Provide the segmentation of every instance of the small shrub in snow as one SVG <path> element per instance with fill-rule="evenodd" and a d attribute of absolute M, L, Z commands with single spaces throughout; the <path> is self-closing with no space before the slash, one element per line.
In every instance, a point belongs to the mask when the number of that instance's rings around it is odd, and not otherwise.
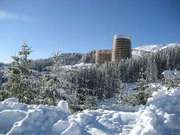
<path fill-rule="evenodd" d="M 85 102 L 85 106 L 89 109 L 93 109 L 97 108 L 97 106 L 98 100 L 96 96 L 87 96 Z"/>
<path fill-rule="evenodd" d="M 138 105 L 142 105 L 140 104 L 145 105 L 147 101 L 147 100 L 151 95 L 149 92 L 145 91 L 138 91 L 135 93 L 130 94 L 128 97 L 126 97 L 124 101 L 129 104 L 134 105 L 132 106 Z"/>
<path fill-rule="evenodd" d="M 126 97 L 124 99 L 125 102 L 134 106 L 137 105 L 142 105 L 140 104 L 145 105 L 147 101 L 147 100 L 152 94 L 152 93 L 155 89 L 148 86 L 147 82 L 143 79 L 143 78 L 139 80 L 138 85 L 135 91 L 136 92 L 128 93 L 130 94 Z"/>
<path fill-rule="evenodd" d="M 10 97 L 10 92 L 6 90 L 0 90 L 0 101 L 2 101 Z"/>

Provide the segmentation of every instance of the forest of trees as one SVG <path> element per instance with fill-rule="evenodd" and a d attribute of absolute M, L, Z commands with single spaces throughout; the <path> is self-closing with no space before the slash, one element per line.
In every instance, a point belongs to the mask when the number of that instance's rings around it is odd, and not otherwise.
<path fill-rule="evenodd" d="M 175 69 L 180 70 L 180 47 L 170 48 L 146 55 L 139 57 L 122 60 L 118 63 L 107 63 L 77 70 L 64 70 L 63 65 L 67 64 L 78 63 L 79 61 L 88 62 L 94 62 L 94 51 L 88 54 L 83 56 L 79 54 L 63 55 L 57 52 L 51 59 L 33 61 L 28 58 L 31 53 L 31 48 L 25 44 L 24 44 L 19 52 L 17 56 L 12 57 L 13 61 L 9 67 L 6 73 L 2 73 L 0 73 L 1 80 L 0 100 L 11 97 L 16 97 L 22 102 L 30 104 L 43 104 L 56 105 L 59 100 L 63 99 L 68 101 L 71 106 L 85 105 L 87 107 L 95 107 L 97 100 L 101 100 L 112 97 L 116 95 L 120 95 L 119 98 L 127 102 L 131 102 L 135 96 L 137 100 L 132 103 L 143 104 L 146 102 L 146 98 L 151 94 L 145 92 L 147 88 L 147 83 L 152 82 L 156 82 L 162 78 L 161 74 L 164 70 L 171 69 L 171 70 Z M 130 99 L 123 96 L 126 92 L 125 83 L 133 83 L 138 81 L 140 86 L 136 95 Z M 4 74 L 8 77 L 4 78 Z"/>

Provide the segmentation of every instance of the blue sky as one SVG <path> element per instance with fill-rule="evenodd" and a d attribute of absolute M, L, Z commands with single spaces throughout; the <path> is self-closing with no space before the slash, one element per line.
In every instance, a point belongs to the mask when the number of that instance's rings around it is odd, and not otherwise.
<path fill-rule="evenodd" d="M 180 0 L 0 0 L 0 61 L 9 62 L 12 55 L 15 55 L 23 42 L 25 42 L 33 48 L 32 58 L 45 58 L 53 55 L 54 51 L 60 50 L 63 52 L 87 52 L 93 49 L 110 48 L 112 47 L 112 36 L 115 34 L 131 35 L 132 39 L 132 46 L 134 47 L 145 44 L 156 44 L 174 42 L 180 42 Z"/>

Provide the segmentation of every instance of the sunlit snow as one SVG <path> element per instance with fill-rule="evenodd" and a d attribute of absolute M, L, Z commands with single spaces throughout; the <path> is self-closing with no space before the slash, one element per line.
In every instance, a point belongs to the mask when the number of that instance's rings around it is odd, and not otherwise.
<path fill-rule="evenodd" d="M 139 135 L 177 135 L 180 131 L 180 88 L 176 88 L 168 90 L 163 86 L 159 91 L 153 93 L 153 97 L 149 98 L 146 106 L 142 106 L 137 109 L 130 108 L 126 109 L 111 109 L 85 110 L 79 113 L 71 114 L 68 108 L 68 105 L 66 101 L 60 101 L 58 106 L 33 105 L 28 105 L 20 103 L 14 98 L 8 99 L 0 103 L 0 134 L 15 135 L 80 135 L 84 135 L 88 134 L 99 135 Z"/>

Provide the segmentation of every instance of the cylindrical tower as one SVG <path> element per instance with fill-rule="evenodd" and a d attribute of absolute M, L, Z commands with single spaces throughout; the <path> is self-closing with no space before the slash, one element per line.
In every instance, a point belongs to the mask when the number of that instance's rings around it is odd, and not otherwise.
<path fill-rule="evenodd" d="M 122 59 L 130 58 L 131 56 L 131 41 L 130 37 L 126 36 L 119 36 L 115 35 L 113 38 L 113 42 L 112 55 L 112 62 L 118 62 Z"/>

